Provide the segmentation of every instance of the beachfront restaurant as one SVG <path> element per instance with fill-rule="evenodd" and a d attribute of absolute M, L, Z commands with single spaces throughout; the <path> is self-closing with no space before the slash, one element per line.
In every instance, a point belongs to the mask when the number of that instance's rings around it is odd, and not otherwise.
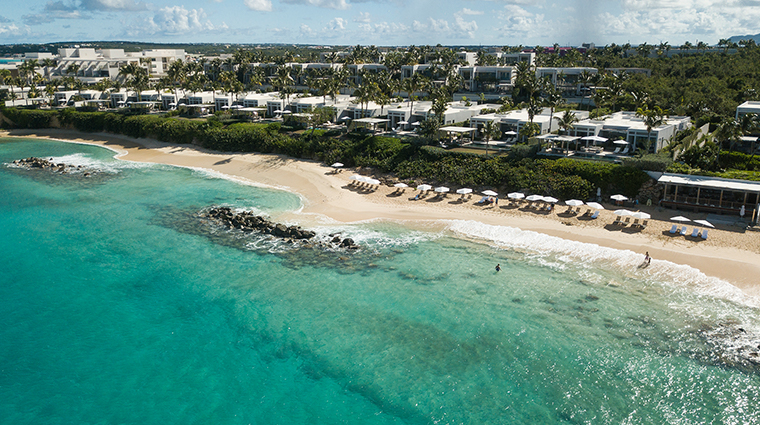
<path fill-rule="evenodd" d="M 658 179 L 658 183 L 664 186 L 662 205 L 679 209 L 683 209 L 733 215 L 739 215 L 743 205 L 745 209 L 745 217 L 755 219 L 759 208 L 760 198 L 760 182 L 691 175 L 665 173 Z"/>

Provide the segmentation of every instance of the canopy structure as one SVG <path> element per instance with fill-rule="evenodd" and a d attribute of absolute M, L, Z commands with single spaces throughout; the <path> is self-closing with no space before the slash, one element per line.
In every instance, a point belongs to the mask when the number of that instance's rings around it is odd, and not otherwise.
<path fill-rule="evenodd" d="M 542 199 L 544 202 L 551 203 L 553 204 L 558 202 L 558 199 L 548 196 L 544 196 L 546 197 L 542 197 Z"/>
<path fill-rule="evenodd" d="M 745 212 L 754 222 L 757 218 L 758 206 L 760 202 L 760 182 L 704 176 L 664 173 L 657 182 L 665 187 L 662 202 L 663 206 L 680 208 L 685 207 L 699 211 L 715 212 L 724 214 L 739 215 L 742 207 L 745 206 Z"/>
<path fill-rule="evenodd" d="M 525 198 L 528 201 L 532 202 L 536 201 L 543 200 L 543 196 L 539 195 L 530 195 Z"/>
<path fill-rule="evenodd" d="M 353 120 L 353 124 L 362 126 L 367 128 L 371 128 L 374 133 L 378 126 L 384 125 L 390 122 L 388 119 L 384 119 L 367 117 L 368 118 L 361 118 Z"/>
<path fill-rule="evenodd" d="M 417 186 L 417 190 L 423 191 L 427 191 L 431 189 L 433 187 L 430 185 L 426 184 L 422 184 Z"/>
<path fill-rule="evenodd" d="M 404 183 L 398 183 L 394 184 L 394 187 L 397 188 L 403 189 L 408 187 L 408 185 Z"/>
<path fill-rule="evenodd" d="M 624 209 L 614 210 L 613 214 L 620 216 L 629 216 L 633 215 L 633 212 Z"/>
<path fill-rule="evenodd" d="M 463 194 L 461 195 L 469 194 L 473 192 L 473 190 L 469 188 L 461 188 L 456 191 L 457 194 Z"/>
<path fill-rule="evenodd" d="M 575 207 L 578 206 L 583 205 L 584 203 L 583 201 L 575 199 L 570 199 L 572 200 L 566 200 L 565 203 L 566 205 Z"/>
<path fill-rule="evenodd" d="M 494 191 L 490 190 L 486 190 L 480 193 L 484 194 L 482 195 L 491 196 L 499 196 L 497 195 L 499 194 Z"/>
<path fill-rule="evenodd" d="M 467 127 L 451 126 L 439 127 L 439 131 L 447 133 L 448 137 L 451 138 L 455 135 L 459 136 L 460 135 L 467 135 L 471 138 L 473 138 L 475 132 L 479 130 L 476 128 Z"/>
<path fill-rule="evenodd" d="M 446 193 L 450 191 L 451 190 L 447 187 L 443 187 L 443 186 L 441 187 L 436 187 L 434 191 L 438 193 Z"/>
<path fill-rule="evenodd" d="M 715 228 L 713 224 L 706 220 L 694 220 L 694 222 L 703 226 L 711 228 Z"/>
<path fill-rule="evenodd" d="M 525 197 L 526 196 L 522 193 L 518 192 L 513 192 L 506 195 L 511 199 L 521 199 Z"/>
<path fill-rule="evenodd" d="M 606 208 L 600 204 L 596 202 L 589 202 L 585 204 L 591 208 L 599 210 L 603 210 Z"/>
<path fill-rule="evenodd" d="M 620 202 L 628 200 L 629 198 L 623 195 L 619 194 L 615 194 L 615 195 L 610 196 L 610 198 L 616 201 L 618 201 Z"/>

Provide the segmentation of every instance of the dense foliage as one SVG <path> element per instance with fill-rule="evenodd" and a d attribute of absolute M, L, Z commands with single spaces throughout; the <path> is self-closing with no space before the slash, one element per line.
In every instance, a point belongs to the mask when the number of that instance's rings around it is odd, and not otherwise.
<path fill-rule="evenodd" d="M 641 186 L 649 177 L 638 168 L 611 163 L 568 159 L 536 159 L 538 145 L 524 145 L 516 147 L 509 155 L 495 157 L 468 153 L 460 153 L 429 146 L 418 145 L 402 139 L 362 134 L 350 134 L 344 137 L 336 137 L 324 131 L 307 131 L 300 134 L 288 134 L 283 132 L 280 124 L 233 123 L 226 125 L 216 120 L 190 120 L 154 115 L 132 115 L 110 112 L 80 112 L 70 109 L 51 112 L 5 109 L 2 114 L 21 128 L 49 128 L 55 120 L 61 127 L 90 132 L 106 131 L 138 138 L 149 137 L 172 143 L 196 143 L 206 148 L 226 152 L 254 152 L 282 154 L 297 158 L 315 159 L 328 163 L 339 161 L 348 166 L 371 167 L 382 172 L 390 172 L 407 181 L 420 181 L 461 186 L 490 186 L 509 191 L 518 190 L 567 199 L 572 198 L 588 199 L 600 187 L 604 193 L 619 192 L 634 197 Z"/>

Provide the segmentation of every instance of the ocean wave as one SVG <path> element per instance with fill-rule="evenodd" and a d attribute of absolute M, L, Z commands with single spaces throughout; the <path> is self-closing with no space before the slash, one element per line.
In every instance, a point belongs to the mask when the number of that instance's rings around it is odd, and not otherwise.
<path fill-rule="evenodd" d="M 651 267 L 639 268 L 642 263 L 642 254 L 628 250 L 622 250 L 600 246 L 595 244 L 568 240 L 536 232 L 522 230 L 514 227 L 490 225 L 468 220 L 455 220 L 450 222 L 448 229 L 454 233 L 466 237 L 484 240 L 492 243 L 501 248 L 523 251 L 529 256 L 535 257 L 537 261 L 547 266 L 562 269 L 571 264 L 577 267 L 587 265 L 591 267 L 611 267 L 623 275 L 652 282 L 656 281 L 668 283 L 673 288 L 694 291 L 701 295 L 724 299 L 753 308 L 760 308 L 760 298 L 749 295 L 730 283 L 715 277 L 711 277 L 692 267 L 663 260 L 652 260 Z"/>
<path fill-rule="evenodd" d="M 133 169 L 154 168 L 160 166 L 159 164 L 125 161 L 100 160 L 83 153 L 76 153 L 67 155 L 55 157 L 47 157 L 53 162 L 58 163 L 62 163 L 76 167 L 80 166 L 84 167 L 80 171 L 84 172 L 93 170 L 107 173 L 116 174 L 125 169 Z"/>

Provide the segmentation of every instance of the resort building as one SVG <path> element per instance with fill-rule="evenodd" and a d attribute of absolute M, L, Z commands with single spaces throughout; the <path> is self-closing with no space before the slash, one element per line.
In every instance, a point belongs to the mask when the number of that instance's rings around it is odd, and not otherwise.
<path fill-rule="evenodd" d="M 760 117 L 760 101 L 746 101 L 740 105 L 736 108 L 736 112 L 735 116 L 736 120 L 740 120 L 744 116 L 750 114 L 754 114 Z"/>
<path fill-rule="evenodd" d="M 492 113 L 474 116 L 470 120 L 470 127 L 474 128 L 478 128 L 479 132 L 485 126 L 487 122 L 492 122 L 497 125 L 499 129 L 506 138 L 517 138 L 524 139 L 524 137 L 518 136 L 523 127 L 531 121 L 527 109 L 521 109 L 499 113 Z M 535 136 L 547 134 L 558 129 L 557 121 L 560 115 L 556 111 L 552 117 L 550 108 L 545 108 L 541 113 L 533 117 L 533 123 L 538 125 L 538 132 Z M 585 111 L 572 111 L 578 114 L 589 113 Z M 498 107 L 500 105 L 493 105 Z"/>
<path fill-rule="evenodd" d="M 73 65 L 77 67 L 76 77 L 86 83 L 94 83 L 104 78 L 117 79 L 121 68 L 130 63 L 140 64 L 147 70 L 150 77 L 159 77 L 165 75 L 170 63 L 177 60 L 185 61 L 186 57 L 184 50 L 178 49 L 145 50 L 140 52 L 126 52 L 122 49 L 99 49 L 74 47 L 76 48 L 60 48 L 58 52 L 58 64 L 50 73 L 55 76 L 66 76 L 70 74 L 66 71 Z"/>
<path fill-rule="evenodd" d="M 460 67 L 458 72 L 464 81 L 464 90 L 470 92 L 497 93 L 510 93 L 513 88 L 513 83 L 515 76 L 515 68 L 510 66 L 469 66 L 467 67 Z"/>
<path fill-rule="evenodd" d="M 696 212 L 703 211 L 723 214 L 740 215 L 743 206 L 746 218 L 754 221 L 758 219 L 757 215 L 760 208 L 760 182 L 701 176 L 664 173 L 657 181 L 665 187 L 662 201 L 662 205 L 678 209 L 692 210 Z"/>
<path fill-rule="evenodd" d="M 651 128 L 651 133 L 647 133 L 647 128 L 641 117 L 630 111 L 621 111 L 603 117 L 592 119 L 583 119 L 574 124 L 574 129 L 569 132 L 571 136 L 585 137 L 590 136 L 598 136 L 606 138 L 612 141 L 625 141 L 628 145 L 620 152 L 633 153 L 639 148 L 647 148 L 651 152 L 657 152 L 667 145 L 678 132 L 688 129 L 692 126 L 691 118 L 683 116 L 670 116 L 665 118 L 664 123 L 656 128 Z"/>

